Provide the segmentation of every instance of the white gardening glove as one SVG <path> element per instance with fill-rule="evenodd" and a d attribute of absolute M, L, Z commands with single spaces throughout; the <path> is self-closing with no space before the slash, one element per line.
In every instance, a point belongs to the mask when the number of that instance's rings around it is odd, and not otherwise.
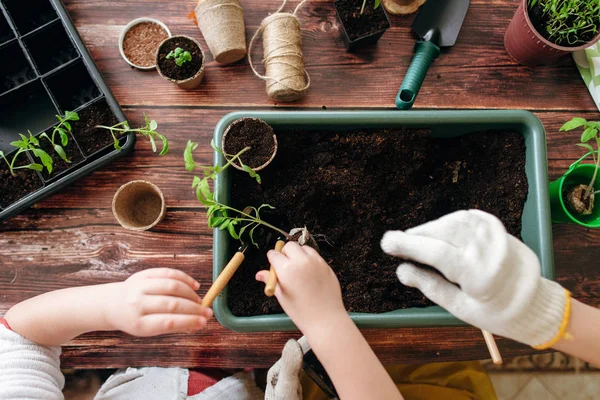
<path fill-rule="evenodd" d="M 564 337 L 570 314 L 570 294 L 558 284 L 541 277 L 539 260 L 532 250 L 514 237 L 508 234 L 500 220 L 489 214 L 476 210 L 455 212 L 439 219 L 405 231 L 388 231 L 381 240 L 381 247 L 386 253 L 433 267 L 445 277 L 407 263 L 401 264 L 397 270 L 398 277 L 404 285 L 420 289 L 424 295 L 460 319 L 479 328 L 529 345 L 539 349 L 548 348 Z"/>
<path fill-rule="evenodd" d="M 283 350 L 281 358 L 271 368 L 268 373 L 266 387 L 265 400 L 302 400 L 302 388 L 300 383 L 299 374 L 302 369 L 304 354 L 311 349 L 305 337 L 301 337 L 298 341 L 291 339 L 287 342 Z"/>

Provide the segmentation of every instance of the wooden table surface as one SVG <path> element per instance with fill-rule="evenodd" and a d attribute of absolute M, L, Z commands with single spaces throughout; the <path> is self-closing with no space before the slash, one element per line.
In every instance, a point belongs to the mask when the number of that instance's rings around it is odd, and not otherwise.
<path fill-rule="evenodd" d="M 119 56 L 117 41 L 124 24 L 137 17 L 150 16 L 163 20 L 175 34 L 193 35 L 207 49 L 198 28 L 188 16 L 195 6 L 193 0 L 153 1 L 122 1 L 65 0 L 68 11 L 113 93 L 134 125 L 141 123 L 144 111 L 159 122 L 160 131 L 170 139 L 171 147 L 168 156 L 156 157 L 145 140 L 139 140 L 134 153 L 82 180 L 0 225 L 0 315 L 19 301 L 44 292 L 65 287 L 122 280 L 136 271 L 157 266 L 180 268 L 202 281 L 201 295 L 211 283 L 212 234 L 206 225 L 205 214 L 190 188 L 191 176 L 184 168 L 182 153 L 188 138 L 203 144 L 197 151 L 199 160 L 209 164 L 212 157 L 209 142 L 216 122 L 232 110 L 290 107 L 306 109 L 359 108 L 393 109 L 394 97 L 411 60 L 414 39 L 409 29 L 414 16 L 392 18 L 392 27 L 375 46 L 354 54 L 345 53 L 339 34 L 340 29 L 331 0 L 310 0 L 298 14 L 303 28 L 304 52 L 307 66 L 313 84 L 304 100 L 292 105 L 276 105 L 266 97 L 264 82 L 253 76 L 246 60 L 230 66 L 219 66 L 209 58 L 203 84 L 195 91 L 181 91 L 152 72 L 141 72 L 130 68 Z M 550 178 L 557 178 L 580 154 L 577 134 L 558 133 L 561 123 L 575 116 L 597 119 L 598 113 L 570 57 L 558 65 L 533 69 L 516 65 L 503 50 L 503 34 L 520 0 L 473 0 L 457 44 L 435 62 L 417 100 L 415 108 L 458 109 L 525 109 L 535 112 L 547 129 Z M 199 334 L 138 338 L 118 333 L 89 333 L 64 346 L 63 360 L 64 367 L 95 368 L 153 365 L 157 366 L 268 367 L 279 357 L 282 346 L 294 333 L 235 334 L 212 320 L 207 330 Z M 425 329 L 364 330 L 365 335 L 384 363 L 445 361 L 488 358 L 481 333 L 473 328 L 431 328 Z M 554 225 L 555 258 L 558 281 L 574 293 L 575 297 L 594 306 L 600 306 L 600 272 L 596 263 L 600 256 L 600 232 L 571 225 Z M 164 192 L 168 207 L 166 219 L 151 232 L 134 233 L 124 230 L 117 223 L 110 210 L 112 196 L 119 186 L 133 179 L 147 179 L 157 184 Z M 279 6 L 279 0 L 243 0 L 247 38 L 253 34 L 262 19 Z M 507 339 L 498 339 L 499 348 L 505 358 L 535 352 Z M 259 48 L 254 59 L 261 59 Z"/>

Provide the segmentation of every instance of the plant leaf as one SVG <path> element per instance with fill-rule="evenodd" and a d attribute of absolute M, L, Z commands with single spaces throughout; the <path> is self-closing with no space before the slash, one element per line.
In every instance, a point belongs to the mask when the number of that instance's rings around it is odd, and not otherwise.
<path fill-rule="evenodd" d="M 52 173 L 53 165 L 53 159 L 43 150 L 39 148 L 35 148 L 33 149 L 32 150 L 33 154 L 38 158 L 39 158 L 44 167 L 47 169 L 48 173 Z"/>
<path fill-rule="evenodd" d="M 25 166 L 23 167 L 25 168 L 37 171 L 42 171 L 44 167 L 41 164 L 33 163 Z"/>
<path fill-rule="evenodd" d="M 584 143 L 588 142 L 590 140 L 595 137 L 598 132 L 598 130 L 594 128 L 590 127 L 587 127 L 583 132 L 581 138 L 581 142 Z"/>
<path fill-rule="evenodd" d="M 120 146 L 119 139 L 115 136 L 113 136 L 114 144 L 114 148 L 119 151 L 123 148 Z"/>
<path fill-rule="evenodd" d="M 580 143 L 576 144 L 576 145 L 584 148 L 590 151 L 590 152 L 594 152 L 594 150 L 592 146 L 586 143 Z"/>
<path fill-rule="evenodd" d="M 204 197 L 208 200 L 213 201 L 213 193 L 211 192 L 209 184 L 208 179 L 204 179 L 199 183 L 198 187 Z"/>
<path fill-rule="evenodd" d="M 26 149 L 28 146 L 27 142 L 21 140 L 19 141 L 14 141 L 10 143 L 11 146 L 23 149 Z"/>
<path fill-rule="evenodd" d="M 37 138 L 35 138 L 30 132 L 29 142 L 34 145 L 37 146 L 39 146 L 39 142 Z"/>
<path fill-rule="evenodd" d="M 163 135 L 159 133 L 157 133 L 157 136 L 161 139 L 162 143 L 163 146 L 161 151 L 158 156 L 162 156 L 168 153 L 169 148 L 169 144 L 167 138 Z"/>
<path fill-rule="evenodd" d="M 158 125 L 156 121 L 155 120 L 151 120 L 149 124 L 149 129 L 153 131 L 155 131 L 157 129 Z"/>
<path fill-rule="evenodd" d="M 66 111 L 65 113 L 64 120 L 71 121 L 77 121 L 79 120 L 79 116 L 76 112 L 72 111 Z"/>
<path fill-rule="evenodd" d="M 381 2 L 381 0 L 375 0 L 374 10 L 375 9 L 376 9 L 380 6 Z"/>
<path fill-rule="evenodd" d="M 68 131 L 71 131 L 72 129 L 70 123 L 66 121 L 65 122 L 64 120 L 63 125 Z"/>
<path fill-rule="evenodd" d="M 156 143 L 154 137 L 152 135 L 148 135 L 149 139 L 150 140 L 152 149 L 155 154 L 157 150 L 157 148 Z"/>
<path fill-rule="evenodd" d="M 68 159 L 66 154 L 63 148 L 59 145 L 54 145 L 54 149 L 57 154 L 67 163 L 71 163 L 72 162 Z"/>
<path fill-rule="evenodd" d="M 59 133 L 61 140 L 62 145 L 65 146 L 67 145 L 69 140 L 68 136 L 65 132 L 59 131 Z"/>
<path fill-rule="evenodd" d="M 587 120 L 583 118 L 577 117 L 576 117 L 571 120 L 565 123 L 560 129 L 560 131 L 570 131 L 579 127 L 583 126 L 587 124 Z"/>
<path fill-rule="evenodd" d="M 229 234 L 235 239 L 238 240 L 240 239 L 240 235 L 237 233 L 236 233 L 234 224 L 230 224 L 228 227 Z"/>
<path fill-rule="evenodd" d="M 224 156 L 225 156 L 224 152 L 215 144 L 214 138 L 212 138 L 210 144 L 211 148 L 216 152 Z"/>
<path fill-rule="evenodd" d="M 193 156 L 193 151 L 198 147 L 198 143 L 193 142 L 189 139 L 184 152 L 184 159 L 186 167 L 187 170 L 191 172 L 195 169 L 195 164 Z"/>

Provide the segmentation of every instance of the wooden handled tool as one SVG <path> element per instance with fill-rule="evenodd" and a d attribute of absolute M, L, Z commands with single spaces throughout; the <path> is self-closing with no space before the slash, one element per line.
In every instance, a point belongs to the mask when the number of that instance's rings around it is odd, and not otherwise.
<path fill-rule="evenodd" d="M 236 253 L 232 258 L 212 285 L 202 300 L 201 304 L 206 307 L 211 307 L 214 300 L 220 294 L 244 260 L 245 258 L 244 252 L 247 248 L 247 246 Z"/>
<path fill-rule="evenodd" d="M 273 296 L 276 288 L 277 282 L 277 276 L 275 271 L 272 265 L 270 267 L 270 272 L 268 280 L 264 290 L 265 295 L 269 297 Z M 280 252 L 286 243 L 282 240 L 278 240 L 275 246 L 275 251 Z"/>
<path fill-rule="evenodd" d="M 485 330 L 482 330 L 483 336 L 494 364 L 498 365 L 503 363 L 503 360 L 501 356 L 493 335 L 489 332 Z"/>

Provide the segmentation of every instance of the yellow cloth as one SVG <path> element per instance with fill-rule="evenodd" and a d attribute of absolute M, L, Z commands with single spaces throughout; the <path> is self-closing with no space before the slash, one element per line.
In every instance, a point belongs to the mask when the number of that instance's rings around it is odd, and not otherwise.
<path fill-rule="evenodd" d="M 493 386 L 487 374 L 478 362 L 456 362 L 452 363 L 436 363 L 420 365 L 401 365 L 385 367 L 398 387 L 405 400 L 497 400 Z M 312 380 L 312 379 L 303 373 L 301 377 L 301 381 L 305 400 L 327 400 L 328 398 Z"/>

